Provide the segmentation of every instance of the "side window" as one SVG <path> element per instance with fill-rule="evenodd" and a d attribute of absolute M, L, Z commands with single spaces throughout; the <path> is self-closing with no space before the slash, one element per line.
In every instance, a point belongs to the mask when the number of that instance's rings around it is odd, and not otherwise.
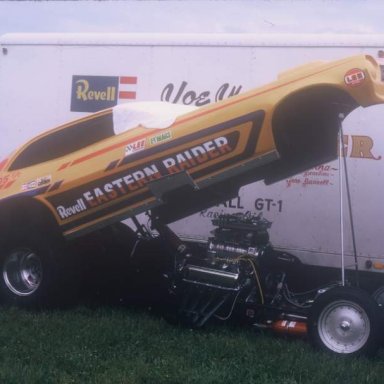
<path fill-rule="evenodd" d="M 104 115 L 95 117 L 95 118 L 79 122 L 45 136 L 33 142 L 22 151 L 9 167 L 10 171 L 19 169 L 55 159 L 69 154 L 105 139 L 114 135 L 112 113 L 109 113 Z"/>

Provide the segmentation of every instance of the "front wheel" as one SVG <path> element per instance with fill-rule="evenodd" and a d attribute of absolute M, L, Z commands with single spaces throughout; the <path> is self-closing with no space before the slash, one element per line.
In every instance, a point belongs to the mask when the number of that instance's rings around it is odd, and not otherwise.
<path fill-rule="evenodd" d="M 324 293 L 316 299 L 311 309 L 308 321 L 308 329 L 310 339 L 314 346 L 326 351 L 338 354 L 359 355 L 371 355 L 375 353 L 379 345 L 379 313 L 377 304 L 368 293 L 357 288 L 343 287 L 336 287 Z"/>

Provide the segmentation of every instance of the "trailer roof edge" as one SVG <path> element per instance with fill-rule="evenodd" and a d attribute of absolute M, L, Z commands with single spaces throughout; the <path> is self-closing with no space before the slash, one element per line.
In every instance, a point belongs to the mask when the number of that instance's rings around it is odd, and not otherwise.
<path fill-rule="evenodd" d="M 224 46 L 247 47 L 282 47 L 286 46 L 295 47 L 320 46 L 327 47 L 347 47 L 351 46 L 372 47 L 379 47 L 384 46 L 384 34 L 266 34 L 192 34 L 188 33 L 184 34 L 130 33 L 11 33 L 0 36 L 0 45 L 7 46 L 25 45 L 50 46 L 100 46 L 104 45 L 119 46 Z"/>

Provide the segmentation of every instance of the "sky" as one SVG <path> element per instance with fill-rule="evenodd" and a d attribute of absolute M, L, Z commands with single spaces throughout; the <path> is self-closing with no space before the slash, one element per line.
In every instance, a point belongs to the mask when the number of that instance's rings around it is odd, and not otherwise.
<path fill-rule="evenodd" d="M 10 32 L 100 32 L 195 33 L 356 33 L 361 34 L 384 33 L 384 0 L 262 0 L 204 1 L 198 0 L 178 1 L 93 1 L 0 1 L 0 35 Z"/>

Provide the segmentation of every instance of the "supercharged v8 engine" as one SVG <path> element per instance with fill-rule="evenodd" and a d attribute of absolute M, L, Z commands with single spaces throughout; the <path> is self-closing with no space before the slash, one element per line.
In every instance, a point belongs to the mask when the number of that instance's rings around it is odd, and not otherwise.
<path fill-rule="evenodd" d="M 194 258 L 188 261 L 184 268 L 184 281 L 193 283 L 204 286 L 219 288 L 225 290 L 238 290 L 243 286 L 247 284 L 248 270 L 252 271 L 256 258 L 264 253 L 269 246 L 269 236 L 267 231 L 271 223 L 259 216 L 245 216 L 241 214 L 235 215 L 222 215 L 211 222 L 218 227 L 213 231 L 214 237 L 209 239 L 207 250 L 203 258 Z M 248 264 L 248 268 L 243 267 L 242 263 Z"/>
<path fill-rule="evenodd" d="M 205 250 L 191 253 L 187 252 L 178 258 L 175 285 L 180 300 L 178 315 L 182 321 L 192 326 L 200 327 L 212 316 L 225 321 L 230 318 L 236 307 L 241 306 L 250 306 L 255 308 L 268 302 L 279 301 L 278 292 L 282 289 L 286 273 L 280 271 L 293 264 L 297 265 L 299 261 L 293 256 L 274 250 L 270 244 L 268 230 L 272 224 L 260 215 L 247 215 L 239 213 L 234 215 L 221 215 L 211 221 L 217 227 L 215 228 Z"/>

